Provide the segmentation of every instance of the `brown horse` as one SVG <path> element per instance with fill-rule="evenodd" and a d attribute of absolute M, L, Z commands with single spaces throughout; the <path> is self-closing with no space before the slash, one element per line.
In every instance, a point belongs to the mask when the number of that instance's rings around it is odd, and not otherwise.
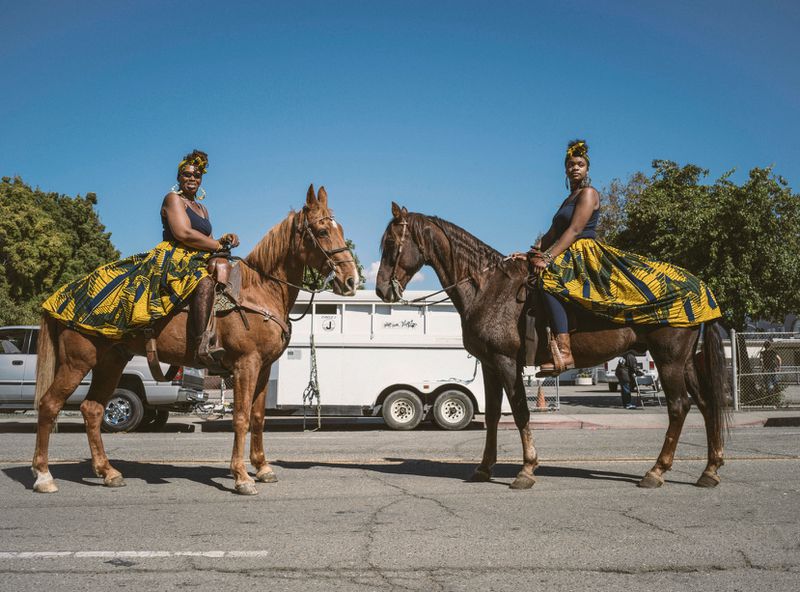
<path fill-rule="evenodd" d="M 274 483 L 277 479 L 264 454 L 263 435 L 266 390 L 271 364 L 282 354 L 289 341 L 283 327 L 299 290 L 295 287 L 302 283 L 304 265 L 324 273 L 335 272 L 334 291 L 346 295 L 354 295 L 359 276 L 352 255 L 347 247 L 341 226 L 336 223 L 328 207 L 326 189 L 320 188 L 318 197 L 311 186 L 301 212 L 292 212 L 265 235 L 240 265 L 242 277 L 241 302 L 248 304 L 248 329 L 238 311 L 230 311 L 217 318 L 217 335 L 226 352 L 222 364 L 234 374 L 233 428 L 235 433 L 230 467 L 234 477 L 236 493 L 250 495 L 257 494 L 255 483 L 246 470 L 243 457 L 247 429 L 251 430 L 250 461 L 256 471 L 255 480 Z M 80 408 L 84 419 L 95 473 L 110 487 L 124 486 L 123 475 L 110 464 L 101 439 L 100 427 L 106 401 L 111 395 L 130 355 L 145 353 L 145 339 L 140 336 L 113 341 L 103 337 L 86 335 L 67 328 L 45 313 L 42 319 L 38 347 L 37 387 L 38 423 L 36 447 L 32 465 L 36 492 L 55 492 L 58 488 L 48 469 L 49 434 L 63 404 L 89 371 L 93 370 L 90 389 Z M 193 365 L 193 351 L 187 340 L 188 313 L 178 310 L 153 325 L 160 359 L 171 364 Z M 258 309 L 275 315 L 280 321 L 269 320 L 267 314 L 258 314 Z"/>
<path fill-rule="evenodd" d="M 522 376 L 524 362 L 523 315 L 527 267 L 524 261 L 510 260 L 459 227 L 438 218 L 410 212 L 393 203 L 391 220 L 382 238 L 382 258 L 376 281 L 376 293 L 386 302 L 401 300 L 402 291 L 415 273 L 425 264 L 432 266 L 461 316 L 465 349 L 481 361 L 485 385 L 487 434 L 483 456 L 471 479 L 478 481 L 490 481 L 492 468 L 496 461 L 497 433 L 503 389 L 508 396 L 522 441 L 523 466 L 511 488 L 528 489 L 535 483 L 533 472 L 538 463 L 529 421 L 530 417 Z M 704 352 L 694 355 L 700 335 L 700 327 L 593 325 L 572 335 L 572 347 L 577 367 L 591 367 L 631 349 L 649 349 L 656 363 L 667 401 L 669 423 L 664 444 L 656 462 L 639 483 L 640 487 L 657 487 L 663 484 L 663 474 L 671 468 L 678 439 L 691 404 L 687 391 L 702 412 L 705 422 L 708 446 L 708 462 L 696 485 L 712 488 L 719 483 L 718 469 L 723 463 L 723 434 L 727 419 L 728 392 L 719 322 L 706 324 Z"/>

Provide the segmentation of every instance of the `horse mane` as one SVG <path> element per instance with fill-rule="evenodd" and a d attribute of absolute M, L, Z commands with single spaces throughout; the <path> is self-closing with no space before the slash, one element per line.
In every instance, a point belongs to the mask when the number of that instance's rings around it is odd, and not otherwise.
<path fill-rule="evenodd" d="M 292 209 L 285 219 L 273 226 L 244 259 L 249 266 L 264 274 L 270 274 L 276 266 L 283 262 L 286 254 L 291 245 L 296 219 L 299 213 Z M 247 283 L 244 277 L 243 281 Z"/>
<path fill-rule="evenodd" d="M 441 218 L 417 213 L 408 213 L 409 229 L 418 242 L 429 248 L 433 247 L 431 241 L 427 239 L 425 231 L 427 222 L 437 226 L 449 240 L 453 254 L 454 275 L 459 278 L 470 277 L 475 283 L 480 283 L 480 277 L 487 266 L 498 265 L 506 275 L 510 276 L 509 270 L 502 262 L 504 255 L 459 226 Z"/>

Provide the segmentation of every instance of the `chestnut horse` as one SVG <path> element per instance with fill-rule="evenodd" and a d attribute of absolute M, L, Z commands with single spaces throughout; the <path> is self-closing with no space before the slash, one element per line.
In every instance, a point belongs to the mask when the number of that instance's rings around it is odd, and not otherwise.
<path fill-rule="evenodd" d="M 376 281 L 376 292 L 384 301 L 395 302 L 401 299 L 403 290 L 414 274 L 426 264 L 432 267 L 461 316 L 465 349 L 481 361 L 485 385 L 487 434 L 482 460 L 471 480 L 488 481 L 497 456 L 497 432 L 503 389 L 508 396 L 522 441 L 523 467 L 510 487 L 527 490 L 535 483 L 534 470 L 538 463 L 529 421 L 530 417 L 522 376 L 524 361 L 524 307 L 527 266 L 524 261 L 509 259 L 457 226 L 438 218 L 408 211 L 392 203 L 392 216 L 381 241 L 382 257 Z M 578 367 L 592 367 L 631 349 L 649 349 L 657 366 L 667 401 L 669 424 L 663 446 L 656 462 L 638 484 L 642 487 L 657 487 L 663 484 L 663 474 L 671 468 L 678 439 L 691 404 L 687 391 L 703 414 L 707 433 L 708 462 L 696 485 L 712 488 L 719 483 L 718 469 L 723 463 L 723 434 L 727 421 L 728 389 L 719 323 L 715 321 L 705 325 L 703 354 L 694 355 L 701 331 L 699 327 L 679 328 L 664 326 L 624 326 L 607 323 L 594 323 L 572 335 L 572 350 Z"/>
<path fill-rule="evenodd" d="M 259 482 L 273 482 L 277 480 L 264 454 L 263 435 L 266 390 L 271 365 L 282 353 L 290 340 L 283 329 L 303 278 L 304 267 L 308 266 L 324 273 L 335 272 L 334 291 L 345 296 L 355 294 L 359 273 L 346 243 L 341 226 L 336 223 L 328 207 L 326 190 L 321 187 L 317 197 L 311 185 L 301 212 L 292 212 L 265 235 L 241 264 L 242 283 L 240 298 L 247 306 L 248 329 L 238 311 L 230 311 L 217 317 L 217 336 L 225 351 L 222 364 L 234 374 L 233 428 L 235 433 L 230 467 L 235 480 L 235 492 L 247 495 L 257 494 L 255 483 L 247 472 L 243 457 L 247 429 L 251 431 L 250 460 Z M 55 492 L 58 488 L 48 469 L 48 448 L 50 431 L 63 404 L 89 371 L 93 371 L 90 389 L 80 408 L 84 419 L 95 472 L 109 488 L 124 485 L 123 475 L 110 464 L 101 439 L 100 427 L 106 401 L 110 397 L 131 354 L 145 354 L 145 339 L 141 336 L 117 340 L 83 334 L 65 327 L 45 313 L 42 318 L 38 347 L 37 388 L 38 423 L 36 447 L 32 465 L 36 492 Z M 194 353 L 187 343 L 188 313 L 179 309 L 153 325 L 160 359 L 173 365 L 192 365 Z M 258 308 L 276 316 L 279 323 L 258 312 Z"/>

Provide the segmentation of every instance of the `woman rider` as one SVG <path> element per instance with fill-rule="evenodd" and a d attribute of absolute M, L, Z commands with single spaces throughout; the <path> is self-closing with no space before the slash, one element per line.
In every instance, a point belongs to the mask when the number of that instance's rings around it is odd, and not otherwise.
<path fill-rule="evenodd" d="M 590 185 L 588 144 L 583 140 L 574 140 L 568 144 L 565 160 L 565 169 L 570 192 L 556 213 L 550 228 L 529 252 L 531 268 L 537 279 L 550 320 L 555 343 L 551 350 L 556 358 L 541 365 L 540 376 L 555 375 L 574 366 L 565 304 L 570 303 L 606 320 L 621 324 L 646 324 L 682 327 L 694 326 L 720 317 L 721 312 L 711 291 L 703 282 L 682 268 L 666 263 L 649 260 L 641 256 L 613 248 L 596 240 L 596 229 L 600 208 L 599 193 Z"/>
<path fill-rule="evenodd" d="M 207 328 L 214 299 L 214 282 L 207 269 L 212 252 L 239 245 L 239 238 L 234 234 L 225 234 L 218 239 L 213 238 L 211 225 L 206 208 L 198 202 L 206 195 L 200 186 L 208 165 L 207 154 L 195 149 L 178 164 L 177 184 L 164 198 L 161 209 L 163 240 L 152 250 L 101 267 L 85 277 L 62 287 L 43 303 L 43 307 L 50 315 L 77 331 L 118 339 L 144 329 L 170 313 L 175 307 L 184 304 L 193 292 L 189 330 L 193 338 L 192 351 L 197 361 L 208 364 L 217 350 L 209 349 L 212 338 Z"/>

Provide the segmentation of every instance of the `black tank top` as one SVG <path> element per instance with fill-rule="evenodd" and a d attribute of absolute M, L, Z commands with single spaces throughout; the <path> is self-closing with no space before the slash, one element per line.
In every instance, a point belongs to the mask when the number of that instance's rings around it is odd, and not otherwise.
<path fill-rule="evenodd" d="M 556 213 L 551 223 L 556 230 L 557 236 L 561 236 L 565 232 L 569 226 L 575 210 L 575 201 L 574 199 L 563 204 Z M 599 208 L 594 210 L 581 233 L 576 238 L 576 240 L 586 238 L 596 239 L 596 228 L 599 217 Z"/>
<path fill-rule="evenodd" d="M 212 227 L 209 219 L 203 217 L 196 213 L 190 206 L 186 205 L 186 212 L 190 220 L 191 228 L 207 236 L 211 236 L 212 231 Z M 173 235 L 169 226 L 166 216 L 162 213 L 161 217 L 163 230 L 162 236 L 162 240 L 179 242 Z"/>

